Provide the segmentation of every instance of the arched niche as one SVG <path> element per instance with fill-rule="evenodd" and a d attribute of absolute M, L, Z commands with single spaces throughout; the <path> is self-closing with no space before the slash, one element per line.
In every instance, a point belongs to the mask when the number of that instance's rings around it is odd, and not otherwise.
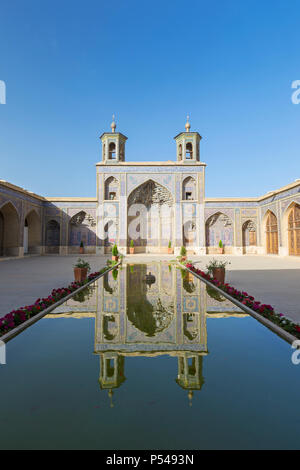
<path fill-rule="evenodd" d="M 60 241 L 60 224 L 55 220 L 49 220 L 46 225 L 45 242 L 45 249 L 46 253 L 59 253 Z"/>
<path fill-rule="evenodd" d="M 300 204 L 294 203 L 288 208 L 287 219 L 288 243 L 288 249 L 289 255 L 298 256 L 300 255 Z"/>
<path fill-rule="evenodd" d="M 257 241 L 257 228 L 256 223 L 252 220 L 248 220 L 243 223 L 242 228 L 242 236 L 243 252 L 244 254 L 251 253 L 256 253 Z"/>
<path fill-rule="evenodd" d="M 219 245 L 220 240 L 221 240 L 225 249 L 225 252 L 230 253 L 233 245 L 234 239 L 234 230 L 233 223 L 229 216 L 221 212 L 217 212 L 209 217 L 206 222 L 205 226 L 206 236 L 206 245 L 208 253 L 217 253 Z"/>
<path fill-rule="evenodd" d="M 183 180 L 182 187 L 182 199 L 185 200 L 195 200 L 196 198 L 196 182 L 194 178 L 190 176 Z"/>
<path fill-rule="evenodd" d="M 265 215 L 265 231 L 266 249 L 266 253 L 269 254 L 278 254 L 278 224 L 276 215 L 272 212 L 273 211 L 268 210 Z"/>
<path fill-rule="evenodd" d="M 0 256 L 19 256 L 20 238 L 20 226 L 18 213 L 15 207 L 11 202 L 6 202 L 0 209 Z"/>
<path fill-rule="evenodd" d="M 81 210 L 70 219 L 69 226 L 69 253 L 78 253 L 81 242 L 83 243 L 85 252 L 91 253 L 95 253 L 96 249 L 96 222 L 93 216 L 83 210 Z"/>
<path fill-rule="evenodd" d="M 130 245 L 130 241 L 133 240 L 136 252 L 145 252 L 154 253 L 167 252 L 167 248 L 170 240 L 173 247 L 173 197 L 169 190 L 160 184 L 150 179 L 145 182 L 133 190 L 130 194 L 127 201 L 128 241 L 128 246 Z"/>
<path fill-rule="evenodd" d="M 105 200 L 118 200 L 119 198 L 119 183 L 117 179 L 115 177 L 111 176 L 112 177 L 107 178 L 105 182 L 105 187 L 104 196 Z"/>
<path fill-rule="evenodd" d="M 41 243 L 42 236 L 41 221 L 39 216 L 34 209 L 27 213 L 25 218 L 24 229 L 24 253 L 33 254 L 41 254 L 41 249 L 42 241 Z"/>

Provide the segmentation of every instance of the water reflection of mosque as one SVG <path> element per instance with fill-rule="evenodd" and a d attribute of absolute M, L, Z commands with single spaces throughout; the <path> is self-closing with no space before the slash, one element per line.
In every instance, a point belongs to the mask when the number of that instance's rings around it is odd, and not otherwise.
<path fill-rule="evenodd" d="M 115 280 L 110 273 L 103 281 L 103 289 L 100 289 L 99 298 L 100 303 L 96 318 L 95 339 L 95 353 L 100 355 L 100 385 L 102 389 L 108 389 L 111 400 L 113 391 L 125 381 L 125 357 L 132 356 L 152 357 L 162 355 L 178 357 L 178 373 L 176 381 L 179 386 L 188 391 L 190 405 L 194 391 L 201 390 L 204 383 L 203 372 L 203 358 L 208 352 L 207 347 L 206 316 L 225 316 L 238 314 L 239 310 L 229 302 L 207 291 L 205 284 L 197 280 L 193 275 L 164 263 L 152 263 L 147 265 L 126 265 Z M 150 272 L 155 278 L 155 282 L 147 282 L 146 274 Z"/>
<path fill-rule="evenodd" d="M 190 274 L 166 263 L 150 263 L 142 265 L 126 265 L 117 272 L 110 272 L 98 281 L 98 286 L 92 291 L 93 295 L 79 306 L 77 302 L 72 299 L 58 309 L 55 313 L 68 316 L 95 316 L 95 341 L 94 352 L 100 356 L 100 373 L 99 382 L 101 389 L 108 391 L 112 406 L 113 393 L 125 380 L 125 357 L 153 357 L 163 355 L 178 357 L 178 373 L 176 383 L 187 391 L 190 404 L 195 391 L 199 391 L 204 384 L 203 369 L 203 357 L 208 354 L 207 345 L 206 317 L 243 316 L 239 310 L 227 300 L 208 290 L 205 285 Z M 151 280 L 146 277 L 149 272 L 155 277 Z"/>

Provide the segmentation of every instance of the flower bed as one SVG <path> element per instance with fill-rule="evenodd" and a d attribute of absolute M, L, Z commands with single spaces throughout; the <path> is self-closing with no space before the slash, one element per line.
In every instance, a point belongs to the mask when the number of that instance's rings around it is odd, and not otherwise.
<path fill-rule="evenodd" d="M 44 310 L 70 294 L 91 281 L 99 276 L 109 269 L 106 267 L 99 271 L 90 274 L 85 281 L 81 282 L 72 282 L 68 287 L 64 288 L 53 289 L 51 293 L 48 297 L 44 298 L 38 298 L 34 304 L 16 309 L 5 315 L 4 317 L 0 318 L 0 337 L 7 333 L 31 318 L 40 313 Z"/>
<path fill-rule="evenodd" d="M 277 325 L 284 330 L 298 338 L 300 338 L 300 326 L 296 324 L 287 318 L 285 316 L 283 313 L 276 313 L 271 305 L 263 304 L 250 295 L 246 292 L 240 291 L 229 285 L 228 283 L 222 284 L 208 274 L 187 262 L 186 267 L 196 274 L 202 277 L 216 286 L 223 291 L 260 315 Z"/>

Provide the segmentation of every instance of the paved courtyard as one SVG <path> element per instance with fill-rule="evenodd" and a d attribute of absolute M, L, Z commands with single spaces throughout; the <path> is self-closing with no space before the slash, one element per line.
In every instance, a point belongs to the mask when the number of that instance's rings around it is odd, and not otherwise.
<path fill-rule="evenodd" d="M 274 256 L 231 256 L 223 255 L 214 257 L 228 260 L 232 263 L 227 268 L 226 281 L 238 288 L 246 291 L 262 302 L 273 305 L 277 312 L 285 313 L 294 320 L 300 322 L 300 257 L 281 258 Z M 41 256 L 6 260 L 0 261 L 0 317 L 12 309 L 32 303 L 39 297 L 47 296 L 53 288 L 65 286 L 73 279 L 73 266 L 78 256 Z M 124 259 L 134 263 L 174 259 L 174 256 L 150 255 L 135 255 L 128 256 Z M 98 270 L 106 264 L 107 256 L 82 255 L 91 265 L 92 271 Z M 206 265 L 212 256 L 195 256 L 191 258 L 202 270 Z"/>

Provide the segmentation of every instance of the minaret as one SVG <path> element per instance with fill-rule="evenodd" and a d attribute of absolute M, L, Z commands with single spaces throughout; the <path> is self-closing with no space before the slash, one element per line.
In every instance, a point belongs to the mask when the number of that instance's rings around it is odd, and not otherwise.
<path fill-rule="evenodd" d="M 203 358 L 202 354 L 184 352 L 183 355 L 178 357 L 178 375 L 176 381 L 179 386 L 184 389 L 188 391 L 189 406 L 192 406 L 192 401 L 195 390 L 201 390 L 204 383 L 204 378 L 202 373 L 203 363 L 202 364 Z"/>
<path fill-rule="evenodd" d="M 120 133 L 116 132 L 116 128 L 115 115 L 113 115 L 113 119 L 111 125 L 111 132 L 106 132 L 101 135 L 100 138 L 102 142 L 102 161 L 108 164 L 113 164 L 125 161 L 125 144 L 127 137 Z"/>
<path fill-rule="evenodd" d="M 113 395 L 114 389 L 120 387 L 122 383 L 126 380 L 124 372 L 125 364 L 124 357 L 119 355 L 117 352 L 105 352 L 100 354 L 100 371 L 99 380 L 100 388 L 108 391 L 108 396 L 110 400 L 110 407 L 114 407 L 113 400 Z"/>
<path fill-rule="evenodd" d="M 190 132 L 191 127 L 189 119 L 189 116 L 187 116 L 187 121 L 185 125 L 185 132 L 182 132 L 176 136 L 174 138 L 176 142 L 177 150 L 177 161 L 184 163 L 194 163 L 200 161 L 200 140 L 202 139 L 201 135 L 197 132 Z"/>

